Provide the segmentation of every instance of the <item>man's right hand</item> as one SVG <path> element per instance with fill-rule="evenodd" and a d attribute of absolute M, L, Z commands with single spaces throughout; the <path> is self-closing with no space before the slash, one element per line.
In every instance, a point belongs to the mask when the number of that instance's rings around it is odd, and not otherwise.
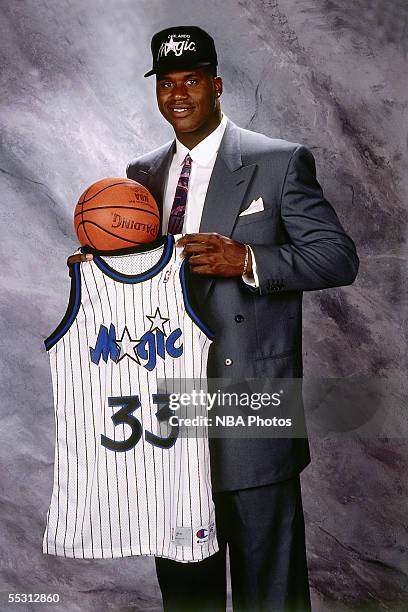
<path fill-rule="evenodd" d="M 80 263 L 90 261 L 92 261 L 94 255 L 90 254 L 74 254 L 76 255 L 71 255 L 67 260 L 67 265 L 69 268 L 69 274 L 71 277 L 72 273 L 72 266 L 76 263 Z"/>

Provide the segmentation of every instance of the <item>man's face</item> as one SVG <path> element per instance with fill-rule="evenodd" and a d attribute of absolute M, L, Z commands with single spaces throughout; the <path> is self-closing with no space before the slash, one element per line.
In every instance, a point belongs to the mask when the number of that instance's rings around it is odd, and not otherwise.
<path fill-rule="evenodd" d="M 156 82 L 156 93 L 159 110 L 164 117 L 173 127 L 177 134 L 197 132 L 204 136 L 212 132 L 219 123 L 220 111 L 217 93 L 220 95 L 222 91 L 222 81 L 220 77 L 213 77 L 208 70 L 198 68 L 198 69 L 171 72 L 164 75 L 157 75 Z"/>

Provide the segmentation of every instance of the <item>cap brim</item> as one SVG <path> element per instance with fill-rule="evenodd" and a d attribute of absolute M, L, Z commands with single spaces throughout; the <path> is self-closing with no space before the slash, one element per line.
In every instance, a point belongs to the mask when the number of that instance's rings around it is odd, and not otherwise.
<path fill-rule="evenodd" d="M 189 64 L 185 64 L 182 66 L 169 66 L 165 68 L 160 72 L 153 68 L 144 75 L 144 77 L 152 76 L 151 75 L 160 73 L 165 74 L 168 72 L 177 71 L 182 71 L 206 66 L 217 65 L 212 62 L 201 62 L 197 63 Z"/>

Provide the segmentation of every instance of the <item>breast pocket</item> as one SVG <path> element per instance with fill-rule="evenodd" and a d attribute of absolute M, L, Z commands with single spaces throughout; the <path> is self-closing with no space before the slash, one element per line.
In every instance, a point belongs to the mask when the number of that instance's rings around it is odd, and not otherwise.
<path fill-rule="evenodd" d="M 256 212 L 242 216 L 238 216 L 236 226 L 234 227 L 241 227 L 266 220 L 267 219 L 272 216 L 274 212 L 274 208 L 269 208 L 262 211 Z"/>
<path fill-rule="evenodd" d="M 269 208 L 265 210 L 240 217 L 238 217 L 233 231 L 232 236 L 235 240 L 242 243 L 267 244 L 274 240 L 276 232 L 276 223 L 275 208 Z"/>

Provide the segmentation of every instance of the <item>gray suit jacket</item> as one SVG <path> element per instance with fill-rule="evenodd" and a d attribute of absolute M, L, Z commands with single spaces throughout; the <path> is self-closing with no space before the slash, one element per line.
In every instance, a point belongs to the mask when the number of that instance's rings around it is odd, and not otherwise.
<path fill-rule="evenodd" d="M 345 232 L 333 208 L 324 197 L 316 176 L 314 157 L 307 147 L 242 129 L 228 121 L 208 188 L 199 232 L 216 232 L 251 246 L 255 256 L 260 287 L 254 291 L 239 278 L 194 277 L 194 289 L 198 300 L 205 310 L 205 320 L 217 337 L 209 350 L 208 377 L 257 378 L 302 378 L 302 292 L 351 284 L 356 277 L 359 261 L 353 241 Z M 263 485 L 287 479 L 299 473 L 310 461 L 308 439 L 215 439 L 211 441 L 211 464 L 214 490 L 233 490 Z M 127 165 L 127 176 L 143 184 L 154 194 L 160 208 L 168 171 L 175 145 L 174 141 L 138 158 Z M 240 213 L 259 197 L 263 199 L 264 211 L 240 217 Z"/>

